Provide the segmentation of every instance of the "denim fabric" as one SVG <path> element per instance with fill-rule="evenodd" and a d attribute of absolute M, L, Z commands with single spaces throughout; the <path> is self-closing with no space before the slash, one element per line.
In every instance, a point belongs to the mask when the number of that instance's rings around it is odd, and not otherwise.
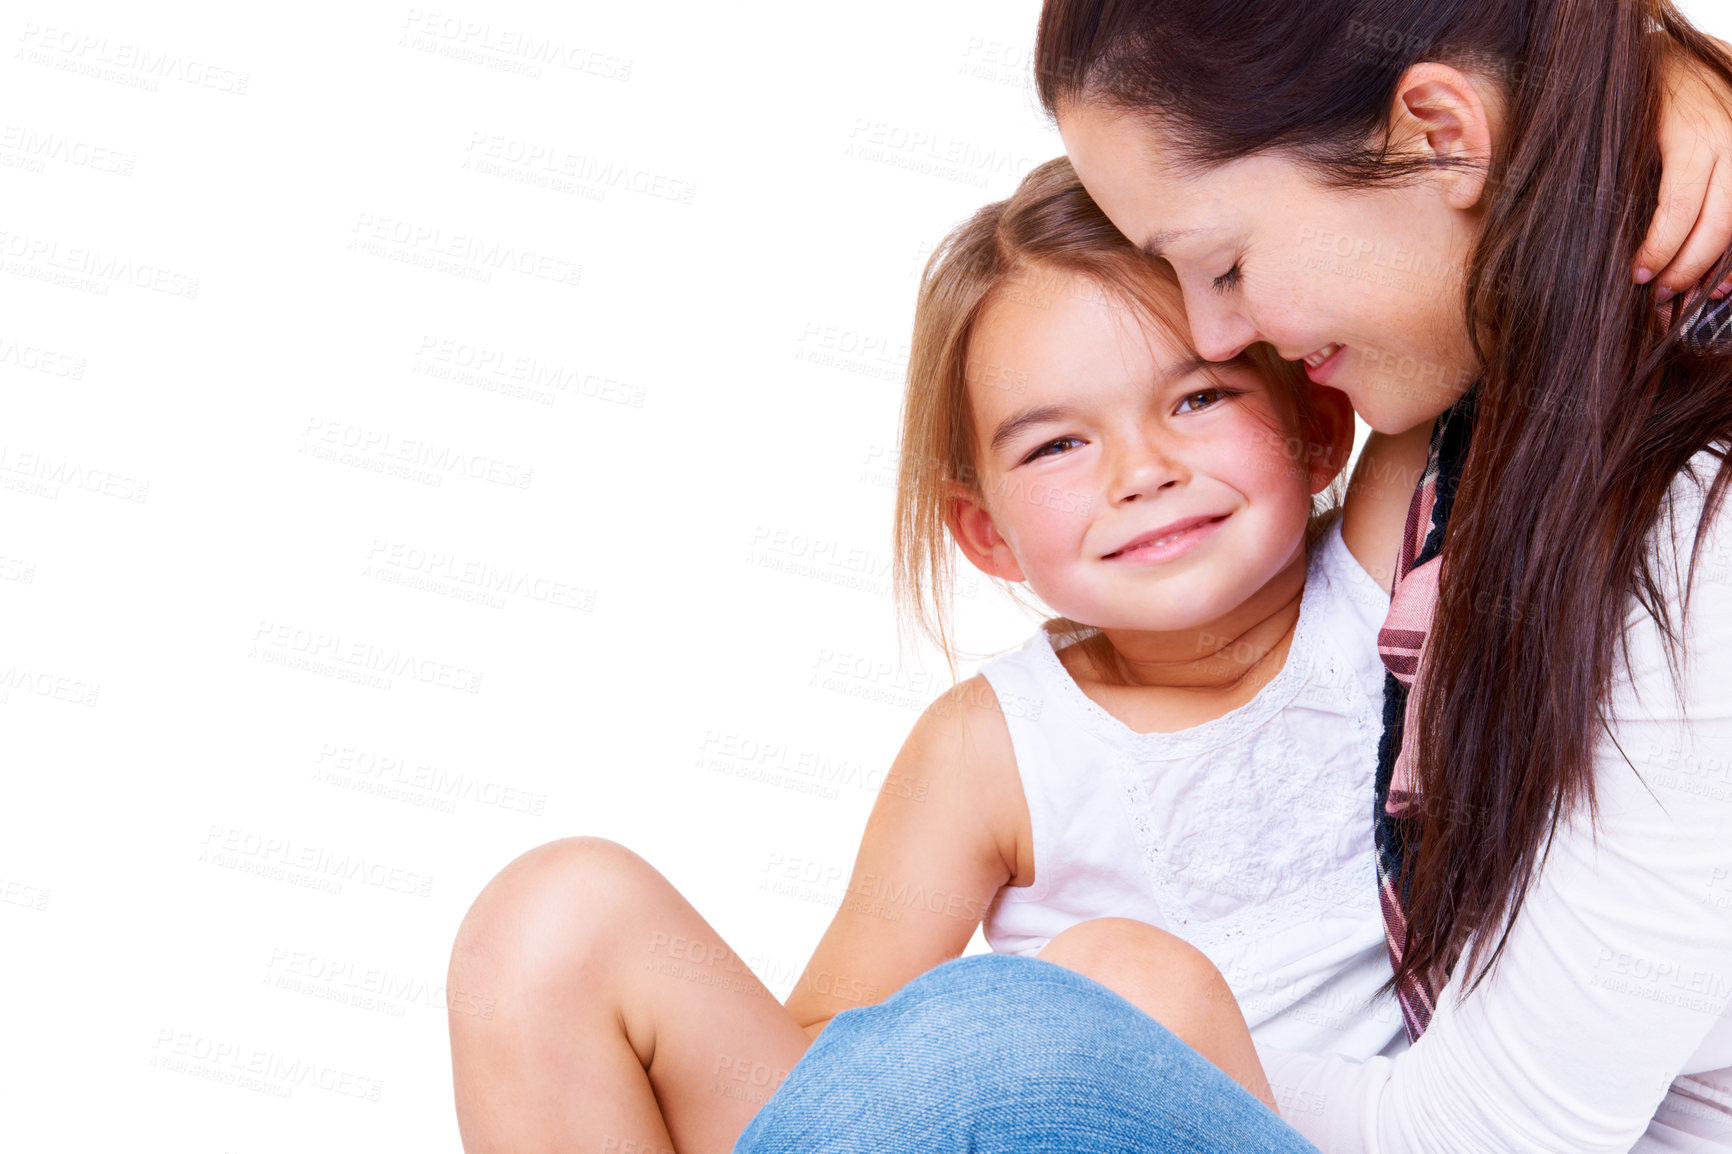
<path fill-rule="evenodd" d="M 1109 1154 L 1230 1151 L 1236 1154 L 1317 1154 L 1314 1148 L 1260 1102 L 1151 1018 L 1103 986 L 1060 966 L 1016 955 L 988 954 L 957 959 L 928 971 L 879 1005 L 845 1011 L 830 1023 L 740 1137 L 734 1154 L 961 1154 Z"/>

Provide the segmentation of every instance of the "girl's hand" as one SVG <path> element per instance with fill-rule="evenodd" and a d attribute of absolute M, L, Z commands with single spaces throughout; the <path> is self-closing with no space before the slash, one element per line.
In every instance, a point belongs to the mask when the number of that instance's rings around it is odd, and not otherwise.
<path fill-rule="evenodd" d="M 1684 292 L 1710 271 L 1732 245 L 1732 88 L 1681 53 L 1671 53 L 1664 82 L 1668 93 L 1659 135 L 1663 172 L 1657 215 L 1635 262 L 1635 280 L 1640 284 L 1655 282 L 1658 299 L 1665 302 Z M 1732 292 L 1731 280 L 1714 292 L 1716 300 Z"/>

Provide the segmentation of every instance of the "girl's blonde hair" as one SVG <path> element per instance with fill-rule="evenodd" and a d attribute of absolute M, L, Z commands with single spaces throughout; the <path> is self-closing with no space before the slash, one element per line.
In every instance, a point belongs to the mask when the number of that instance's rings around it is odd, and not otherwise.
<path fill-rule="evenodd" d="M 1067 159 L 1062 157 L 1033 168 L 1009 199 L 988 205 L 945 237 L 926 264 L 918 297 L 902 421 L 893 546 L 895 595 L 903 624 L 935 642 L 955 668 L 950 622 L 955 560 L 948 536 L 953 484 L 979 492 L 978 462 L 969 386 L 1017 389 L 1020 383 L 993 366 L 969 366 L 966 352 L 975 328 L 995 300 L 1018 291 L 1049 293 L 1077 274 L 1100 293 L 1104 307 L 1128 307 L 1187 351 L 1191 345 L 1180 289 L 1170 266 L 1143 253 L 1118 231 L 1087 194 Z M 1265 345 L 1255 345 L 1244 356 L 1271 385 L 1273 395 L 1304 444 L 1315 445 L 1323 439 L 1308 402 L 1308 383 L 1298 367 L 1281 360 Z"/>

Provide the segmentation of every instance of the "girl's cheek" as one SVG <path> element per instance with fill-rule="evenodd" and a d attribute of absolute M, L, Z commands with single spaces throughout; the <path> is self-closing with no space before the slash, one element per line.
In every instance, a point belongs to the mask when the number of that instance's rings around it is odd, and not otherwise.
<path fill-rule="evenodd" d="M 1020 519 L 1060 536 L 1080 532 L 1095 505 L 1091 495 L 1093 479 L 1090 469 L 1083 463 L 1060 462 L 1061 467 L 1038 470 L 1025 470 L 1007 479 L 1005 495 L 1016 504 Z"/>
<path fill-rule="evenodd" d="M 1055 479 L 1026 480 L 1010 514 L 1015 525 L 1020 557 L 1031 572 L 1024 574 L 1034 581 L 1056 578 L 1065 566 L 1077 557 L 1088 523 L 1083 499 Z"/>
<path fill-rule="evenodd" d="M 1062 552 L 1066 544 L 1080 534 L 1080 524 L 1077 519 L 1035 497 L 1019 502 L 1018 518 L 1023 527 L 1025 542 L 1036 555 L 1056 554 Z M 1038 497 L 1046 497 L 1046 490 L 1041 487 Z"/>
<path fill-rule="evenodd" d="M 1224 476 L 1238 477 L 1238 487 L 1248 494 L 1280 498 L 1298 496 L 1309 500 L 1310 460 L 1311 449 L 1301 438 L 1260 423 L 1252 423 L 1244 432 L 1244 438 L 1235 446 L 1224 446 L 1217 459 Z"/>

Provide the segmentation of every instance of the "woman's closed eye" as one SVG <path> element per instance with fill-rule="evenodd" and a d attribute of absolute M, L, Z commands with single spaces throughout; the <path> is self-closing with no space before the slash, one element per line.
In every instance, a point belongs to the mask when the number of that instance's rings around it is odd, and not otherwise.
<path fill-rule="evenodd" d="M 1242 264 L 1236 261 L 1225 273 L 1214 278 L 1211 282 L 1211 287 L 1215 292 L 1224 294 L 1237 287 L 1242 280 Z"/>
<path fill-rule="evenodd" d="M 1044 443 L 1025 456 L 1019 463 L 1026 464 L 1043 457 L 1059 455 L 1065 451 L 1068 446 L 1084 444 L 1080 437 L 1068 436 L 1055 439 Z"/>

